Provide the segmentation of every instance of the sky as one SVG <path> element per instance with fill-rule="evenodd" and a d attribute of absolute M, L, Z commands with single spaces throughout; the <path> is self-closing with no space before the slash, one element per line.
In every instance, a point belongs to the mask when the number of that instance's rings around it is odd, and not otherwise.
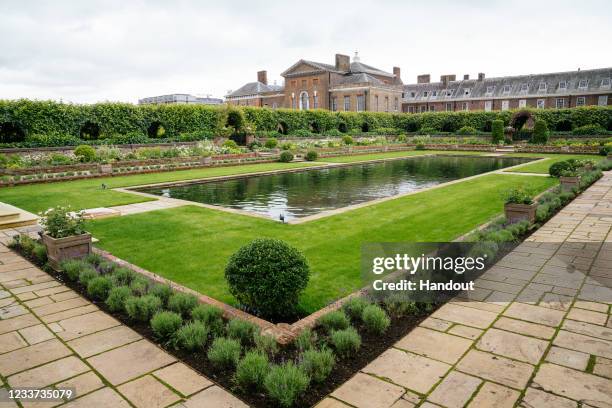
<path fill-rule="evenodd" d="M 612 1 L 532 0 L 528 1 L 496 0 L 455 1 L 445 0 L 412 1 L 404 0 L 349 1 L 339 0 L 282 1 L 272 0 L 56 0 L 52 1 L 0 0 L 0 99 L 48 99 L 79 103 L 110 101 L 137 102 L 139 98 L 172 93 L 185 93 L 221 97 L 248 82 L 256 81 L 256 71 L 267 70 L 270 83 L 282 81 L 281 73 L 301 58 L 333 64 L 336 52 L 351 55 L 358 51 L 362 62 L 387 71 L 399 65 L 404 83 L 414 83 L 418 74 L 430 73 L 434 82 L 443 74 L 472 75 L 483 71 L 487 77 L 612 67 Z"/>

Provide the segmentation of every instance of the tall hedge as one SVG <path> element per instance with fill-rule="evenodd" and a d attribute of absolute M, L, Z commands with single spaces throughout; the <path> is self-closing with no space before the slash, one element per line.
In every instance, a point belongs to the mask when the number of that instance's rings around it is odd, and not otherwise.
<path fill-rule="evenodd" d="M 67 139 L 78 141 L 84 130 L 95 133 L 98 138 L 113 138 L 119 135 L 129 135 L 126 141 L 153 134 L 158 127 L 163 127 L 164 137 L 175 138 L 184 133 L 197 132 L 215 132 L 227 126 L 229 108 L 224 106 L 184 105 L 153 105 L 141 106 L 124 103 L 101 103 L 90 105 L 67 104 L 50 101 L 23 100 L 0 100 L 0 133 L 5 129 L 20 129 L 28 138 L 37 135 L 38 139 L 60 144 Z M 413 114 L 373 112 L 332 112 L 324 110 L 299 111 L 286 109 L 273 110 L 265 108 L 244 107 L 231 109 L 242 109 L 246 124 L 253 129 L 261 131 L 279 131 L 289 134 L 299 131 L 318 133 L 334 130 L 345 132 L 358 131 L 374 131 L 380 128 L 392 128 L 407 132 L 415 132 L 422 128 L 429 128 L 442 132 L 454 132 L 467 125 L 481 131 L 491 132 L 493 120 L 502 120 L 505 126 L 509 124 L 513 111 L 430 112 Z M 569 130 L 586 125 L 597 125 L 612 131 L 612 107 L 591 106 L 567 109 L 544 109 L 531 111 L 534 119 L 543 121 L 551 131 Z"/>

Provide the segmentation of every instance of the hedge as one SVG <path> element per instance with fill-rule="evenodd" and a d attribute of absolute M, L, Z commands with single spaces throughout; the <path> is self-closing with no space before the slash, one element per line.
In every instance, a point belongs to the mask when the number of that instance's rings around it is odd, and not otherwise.
<path fill-rule="evenodd" d="M 93 139 L 108 140 L 114 143 L 139 143 L 162 135 L 168 140 L 197 135 L 204 137 L 217 134 L 227 134 L 230 125 L 227 120 L 232 110 L 241 109 L 245 117 L 244 125 L 259 132 L 279 132 L 283 134 L 292 134 L 298 131 L 325 134 L 375 132 L 379 129 L 393 129 L 403 132 L 414 132 L 424 128 L 436 131 L 453 133 L 464 127 L 471 127 L 481 132 L 490 132 L 493 120 L 502 120 L 507 127 L 512 116 L 513 111 L 431 112 L 413 114 L 373 112 L 332 112 L 324 110 L 297 111 L 285 109 L 273 110 L 265 108 L 189 105 L 148 105 L 142 106 L 123 103 L 101 103 L 90 105 L 67 104 L 50 101 L 0 100 L 0 145 L 49 145 L 76 144 Z M 535 119 L 543 120 L 551 131 L 567 131 L 587 125 L 594 125 L 612 131 L 612 107 L 600 107 L 595 106 L 566 109 L 544 109 L 531 111 Z"/>

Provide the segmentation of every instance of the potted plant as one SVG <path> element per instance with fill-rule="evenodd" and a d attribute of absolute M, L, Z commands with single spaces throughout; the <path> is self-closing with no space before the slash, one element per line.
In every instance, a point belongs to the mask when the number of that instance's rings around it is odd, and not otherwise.
<path fill-rule="evenodd" d="M 581 177 L 576 169 L 567 169 L 561 171 L 559 179 L 560 181 L 561 187 L 563 191 L 571 191 L 575 189 L 579 189 Z"/>
<path fill-rule="evenodd" d="M 42 235 L 42 240 L 47 249 L 48 260 L 51 267 L 58 270 L 61 262 L 67 259 L 78 258 L 84 257 L 91 253 L 92 241 L 91 234 L 87 233 L 83 228 L 83 218 L 80 212 L 71 212 L 69 207 L 63 207 L 59 206 L 48 210 L 42 215 L 40 222 L 44 229 Z"/>
<path fill-rule="evenodd" d="M 526 219 L 530 223 L 535 222 L 535 218 L 537 205 L 533 200 L 529 193 L 522 189 L 513 189 L 507 194 L 504 208 L 506 220 L 510 224 L 516 223 Z"/>

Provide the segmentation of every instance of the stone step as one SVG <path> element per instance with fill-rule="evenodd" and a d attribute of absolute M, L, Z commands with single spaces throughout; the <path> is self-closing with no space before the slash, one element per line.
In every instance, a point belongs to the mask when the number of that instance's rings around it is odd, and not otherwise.
<path fill-rule="evenodd" d="M 0 229 L 4 229 L 32 225 L 36 224 L 38 219 L 36 215 L 20 209 L 11 205 L 4 203 L 0 203 Z"/>

